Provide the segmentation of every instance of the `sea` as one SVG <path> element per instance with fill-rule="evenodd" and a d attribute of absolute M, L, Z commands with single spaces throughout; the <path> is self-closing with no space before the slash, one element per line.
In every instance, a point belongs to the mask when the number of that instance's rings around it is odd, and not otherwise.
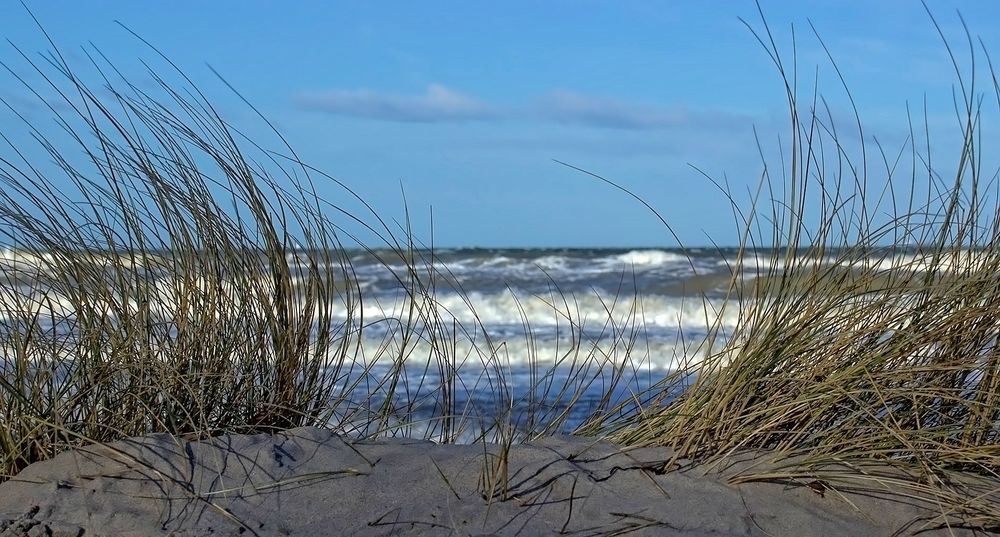
<path fill-rule="evenodd" d="M 401 417 L 396 422 L 433 423 L 444 415 L 463 415 L 474 428 L 492 420 L 505 419 L 529 429 L 552 427 L 568 431 L 647 392 L 671 372 L 703 355 L 710 326 L 718 320 L 723 332 L 737 320 L 737 310 L 724 294 L 732 272 L 728 259 L 736 257 L 737 250 L 649 248 L 496 249 L 462 248 L 414 251 L 348 250 L 335 257 L 343 262 L 323 267 L 333 279 L 348 274 L 354 298 L 350 303 L 335 300 L 330 312 L 332 336 L 352 339 L 351 366 L 346 368 L 339 388 L 376 414 L 392 407 Z M 49 285 L 45 274 L 54 259 L 49 253 L 0 249 L 0 319 L 9 331 L 20 304 L 32 304 L 51 314 L 36 316 L 44 332 L 72 329 L 73 308 L 65 296 L 65 282 Z M 164 318 L 170 318 L 172 284 L 165 275 L 148 270 L 145 277 L 157 279 L 159 297 L 152 300 Z M 310 265 L 308 253 L 293 250 L 285 257 L 292 274 L 303 275 Z M 339 419 L 356 419 L 357 411 L 340 413 Z M 385 380 L 400 372 L 398 384 Z"/>
<path fill-rule="evenodd" d="M 412 322 L 412 283 L 407 281 L 408 264 L 391 252 L 354 252 L 349 258 L 365 307 L 362 353 L 367 360 L 383 351 L 372 371 L 374 380 L 359 387 L 359 398 L 375 393 L 375 403 L 381 402 L 379 379 L 397 362 L 400 325 L 408 322 L 419 327 L 419 341 L 406 350 L 405 367 L 409 404 L 416 421 L 433 423 L 435 416 L 448 413 L 466 416 L 478 425 L 500 417 L 527 431 L 546 429 L 565 432 L 616 412 L 622 418 L 664 390 L 680 390 L 672 373 L 699 360 L 722 344 L 739 317 L 738 303 L 727 295 L 737 249 L 695 248 L 655 248 L 489 249 L 473 248 L 419 252 L 418 276 L 434 303 Z M 444 410 L 439 397 L 431 396 L 444 385 L 455 393 Z M 766 263 L 762 258 L 753 260 L 754 271 Z M 450 373 L 456 373 L 456 380 L 446 381 Z"/>
<path fill-rule="evenodd" d="M 784 258 L 769 251 L 743 251 L 733 248 L 440 248 L 432 250 L 340 250 L 334 254 L 291 249 L 284 258 L 298 298 L 304 293 L 310 271 L 318 271 L 337 288 L 323 325 L 312 317 L 312 341 L 321 340 L 320 330 L 330 336 L 327 373 L 336 397 L 324 419 L 348 434 L 414 436 L 449 441 L 474 441 L 501 424 L 523 436 L 539 433 L 568 432 L 593 423 L 614 423 L 643 408 L 665 403 L 689 386 L 694 364 L 721 350 L 740 323 L 742 303 L 731 295 L 733 278 L 750 279 Z M 33 323 L 33 337 L 73 338 L 75 312 L 67 295 L 77 283 L 51 277 L 60 260 L 51 253 L 0 248 L 0 347 L 3 370 L 14 366 L 9 334 Z M 176 280 L 167 269 L 128 268 L 127 253 L 83 254 L 106 271 L 133 270 L 150 283 L 141 305 L 167 321 L 179 305 Z M 848 257 L 866 268 L 923 271 L 929 257 L 913 248 Z M 246 287 L 235 286 L 226 304 L 241 304 L 241 314 L 267 316 L 272 306 L 246 296 Z M 265 289 L 258 297 L 275 296 L 266 286 L 271 281 L 266 263 L 257 275 Z M 834 251 L 816 263 L 841 263 Z M 953 261 L 959 269 L 966 254 L 959 253 Z"/>

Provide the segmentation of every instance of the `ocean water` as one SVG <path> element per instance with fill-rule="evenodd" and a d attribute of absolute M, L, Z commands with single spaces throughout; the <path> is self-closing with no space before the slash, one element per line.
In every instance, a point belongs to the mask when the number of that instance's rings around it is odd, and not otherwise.
<path fill-rule="evenodd" d="M 406 402 L 398 401 L 417 422 L 448 413 L 464 415 L 477 424 L 506 416 L 530 431 L 558 421 L 562 430 L 571 429 L 596 415 L 634 399 L 686 362 L 705 352 L 701 344 L 720 310 L 724 326 L 736 323 L 736 305 L 726 301 L 724 292 L 732 273 L 726 261 L 736 251 L 658 249 L 441 249 L 420 254 L 418 277 L 432 299 L 414 298 L 405 263 L 393 252 L 353 252 L 348 258 L 365 310 L 338 310 L 334 314 L 364 326 L 360 353 L 372 366 L 369 381 L 358 386 L 358 400 L 373 395 L 374 405 L 398 395 L 399 389 L 390 393 L 378 381 L 405 354 Z M 402 350 L 398 345 L 402 325 L 415 327 L 417 342 Z M 452 389 L 449 408 L 442 408 L 441 389 Z M 414 302 L 421 313 L 413 314 Z M 295 266 L 295 254 L 288 259 Z"/>
<path fill-rule="evenodd" d="M 644 341 L 658 345 L 674 344 L 681 329 L 694 335 L 705 333 L 705 303 L 697 298 L 703 294 L 711 305 L 720 307 L 731 272 L 724 258 L 727 253 L 698 249 L 684 253 L 679 250 L 541 249 L 462 249 L 435 251 L 433 258 L 423 257 L 420 263 L 432 270 L 422 273 L 423 281 L 433 281 L 434 297 L 443 319 L 453 319 L 467 326 L 476 325 L 491 336 L 507 342 L 530 336 L 543 349 L 575 331 L 590 338 L 603 339 L 624 328 L 627 320 L 643 326 Z M 403 263 L 385 263 L 369 253 L 359 253 L 350 257 L 365 302 L 376 305 L 369 318 L 399 318 L 405 309 L 400 276 L 407 272 Z M 668 355 L 649 356 L 648 368 L 667 369 L 675 366 Z M 618 326 L 609 326 L 609 320 L 621 321 Z M 515 363 L 528 358 L 511 356 Z"/>
<path fill-rule="evenodd" d="M 350 340 L 351 354 L 338 381 L 354 401 L 332 417 L 365 433 L 373 426 L 386 427 L 385 419 L 374 425 L 370 416 L 392 409 L 394 423 L 417 423 L 401 433 L 435 437 L 452 436 L 456 427 L 468 433 L 498 420 L 510 420 L 527 432 L 550 426 L 566 431 L 623 404 L 626 410 L 647 402 L 640 398 L 678 367 L 701 359 L 709 350 L 704 344 L 710 326 L 718 321 L 717 350 L 739 318 L 739 305 L 725 296 L 738 252 L 734 249 L 442 249 L 414 254 L 418 261 L 408 266 L 397 252 L 385 251 L 346 251 L 339 259 L 344 263 L 322 268 L 331 278 L 343 278 L 357 300 L 333 303 L 331 335 Z M 45 283 L 52 256 L 7 250 L 0 252 L 0 325 L 8 334 L 27 306 L 46 332 L 72 332 L 74 310 L 66 297 L 66 282 Z M 156 270 L 142 272 L 153 283 L 147 306 L 167 320 L 178 305 L 171 279 Z M 918 269 L 919 258 L 909 254 L 891 258 L 878 254 L 871 263 Z M 768 268 L 770 252 L 746 255 L 741 271 L 751 273 Z M 301 277 L 310 266 L 306 252 L 292 252 L 285 258 L 291 271 Z M 248 305 L 264 314 L 266 305 Z M 463 420 L 444 420 L 441 416 L 462 416 Z M 397 383 L 385 382 L 398 370 Z M 234 295 L 236 303 L 254 298 Z"/>

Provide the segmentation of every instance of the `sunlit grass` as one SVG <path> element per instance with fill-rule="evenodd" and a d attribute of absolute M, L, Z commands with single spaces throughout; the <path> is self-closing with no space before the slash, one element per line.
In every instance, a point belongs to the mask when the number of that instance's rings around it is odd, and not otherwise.
<path fill-rule="evenodd" d="M 548 296 L 523 297 L 510 290 L 524 329 L 524 341 L 498 341 L 490 334 L 460 282 L 411 231 L 410 222 L 388 221 L 343 183 L 303 163 L 266 119 L 260 118 L 282 150 L 272 152 L 230 124 L 183 72 L 161 55 L 166 68 L 141 84 L 125 78 L 99 50 L 89 48 L 90 66 L 72 68 L 57 49 L 38 62 L 21 53 L 20 61 L 39 76 L 35 83 L 10 72 L 45 107 L 59 128 L 53 130 L 4 102 L 33 140 L 25 145 L 8 136 L 0 171 L 0 244 L 7 245 L 0 259 L 0 373 L 0 480 L 71 447 L 161 431 L 192 437 L 277 430 L 304 425 L 327 427 L 352 437 L 421 436 L 444 442 L 494 440 L 505 444 L 565 429 L 578 400 L 600 382 L 613 388 L 638 373 L 630 362 L 638 335 L 635 305 L 586 325 L 604 343 L 594 344 L 576 319 L 577 298 L 561 294 L 555 281 Z M 398 285 L 394 299 L 366 294 L 351 262 L 359 252 L 378 262 Z M 542 355 L 535 346 L 528 306 L 556 317 L 561 345 L 556 356 Z M 532 384 L 515 390 L 509 379 L 512 363 L 526 364 Z M 613 403 L 606 397 L 592 406 L 596 416 Z M 634 297 L 599 297 L 612 303 Z"/>
<path fill-rule="evenodd" d="M 911 118 L 910 135 L 902 147 L 886 148 L 860 134 L 860 145 L 843 137 L 858 136 L 863 124 L 837 125 L 816 92 L 805 103 L 796 89 L 795 65 L 788 65 L 764 26 L 757 34 L 778 68 L 787 88 L 793 129 L 782 171 L 766 167 L 758 193 L 749 209 L 736 202 L 737 196 L 726 189 L 743 232 L 745 251 L 771 254 L 763 264 L 750 255 L 733 260 L 732 296 L 739 297 L 740 321 L 721 349 L 685 372 L 696 380 L 681 396 L 627 419 L 613 438 L 627 444 L 671 445 L 679 456 L 713 463 L 742 450 L 764 450 L 773 458 L 786 461 L 787 472 L 755 473 L 751 467 L 739 480 L 799 478 L 801 483 L 819 479 L 830 486 L 875 486 L 906 496 L 936 499 L 944 517 L 963 516 L 985 526 L 1000 527 L 997 481 L 959 478 L 959 470 L 996 479 L 1000 466 L 1000 276 L 1000 209 L 994 172 L 983 168 L 982 118 L 1000 95 L 995 83 L 980 90 L 970 73 L 958 80 L 957 111 L 963 130 L 958 159 L 930 153 L 925 117 Z M 878 468 L 897 465 L 903 473 L 880 477 Z M 978 60 L 988 52 L 973 46 L 968 53 Z"/>
<path fill-rule="evenodd" d="M 1000 526 L 995 479 L 1000 468 L 1000 350 L 1000 213 L 994 176 L 982 169 L 981 121 L 986 101 L 971 82 L 960 80 L 961 152 L 946 174 L 943 158 L 931 157 L 923 118 L 911 119 L 907 143 L 893 151 L 860 137 L 856 155 L 817 93 L 802 101 L 795 76 L 766 30 L 758 35 L 786 83 L 792 129 L 783 169 L 767 165 L 748 205 L 720 181 L 743 239 L 729 278 L 695 276 L 690 301 L 702 304 L 708 338 L 680 343 L 679 367 L 651 390 L 620 402 L 613 394 L 635 376 L 643 360 L 643 320 L 639 295 L 603 297 L 608 317 L 595 324 L 604 347 L 585 340 L 576 304 L 553 283 L 547 300 L 569 342 L 556 357 L 533 355 L 533 329 L 522 299 L 510 292 L 521 317 L 531 387 L 518 397 L 509 383 L 510 343 L 492 338 L 460 283 L 413 234 L 408 222 L 388 222 L 343 184 L 300 162 L 291 148 L 269 152 L 231 125 L 189 81 L 171 82 L 155 73 L 156 88 L 134 86 L 94 50 L 92 67 L 99 85 L 89 85 L 57 53 L 37 68 L 45 83 L 31 90 L 58 96 L 60 106 L 49 109 L 65 132 L 53 137 L 25 118 L 50 163 L 37 162 L 10 140 L 0 167 L 0 238 L 12 247 L 0 261 L 0 480 L 70 447 L 159 431 L 195 437 L 316 425 L 361 438 L 410 433 L 441 441 L 490 440 L 504 445 L 497 455 L 484 453 L 481 488 L 487 497 L 505 499 L 508 448 L 520 440 L 561 431 L 583 395 L 599 387 L 605 394 L 577 433 L 608 435 L 623 444 L 671 445 L 679 457 L 714 463 L 735 452 L 760 449 L 785 462 L 786 471 L 754 474 L 752 468 L 737 479 L 820 479 L 829 486 L 875 486 L 940 502 L 942 513 L 991 527 Z M 395 275 L 402 297 L 394 304 L 371 303 L 352 267 L 351 248 L 365 250 Z M 439 301 L 442 291 L 457 294 L 470 313 L 462 320 Z M 494 395 L 487 410 L 461 397 L 476 390 Z M 722 322 L 727 308 L 739 310 L 735 328 Z M 726 300 L 711 302 L 706 295 L 721 284 Z M 333 189 L 342 199 L 322 199 L 315 192 Z M 364 241 L 347 230 L 360 228 L 372 240 Z M 900 473 L 880 473 L 886 464 L 899 466 Z M 364 336 L 383 334 L 373 349 Z"/>

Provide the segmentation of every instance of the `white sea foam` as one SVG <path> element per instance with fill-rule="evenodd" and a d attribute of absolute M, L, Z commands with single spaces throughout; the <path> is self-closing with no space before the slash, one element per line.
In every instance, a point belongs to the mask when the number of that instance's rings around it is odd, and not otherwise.
<path fill-rule="evenodd" d="M 125 294 L 90 293 L 86 297 L 86 308 L 91 311 L 110 316 L 132 314 L 145 307 L 154 319 L 170 319 L 183 308 L 198 308 L 209 304 L 226 306 L 243 311 L 252 307 L 262 314 L 266 312 L 262 299 L 273 296 L 273 282 L 267 278 L 258 278 L 253 289 L 249 294 L 246 285 L 224 280 L 216 282 L 203 277 L 195 277 L 190 279 L 180 280 L 162 278 L 148 282 L 140 288 Z M 0 286 L 0 321 L 16 317 L 27 318 L 36 317 L 40 320 L 54 322 L 74 318 L 79 306 L 63 287 L 43 287 L 39 285 L 19 288 Z"/>
<path fill-rule="evenodd" d="M 713 323 L 721 313 L 720 324 L 726 327 L 734 326 L 739 318 L 736 303 L 719 300 L 705 301 L 658 295 L 611 297 L 594 293 L 570 296 L 551 295 L 545 296 L 506 292 L 496 293 L 442 294 L 416 308 L 426 319 L 430 311 L 437 316 L 436 320 L 448 323 L 455 321 L 470 328 L 480 324 L 486 326 L 527 326 L 531 328 L 598 329 L 605 327 L 622 330 L 629 326 L 640 326 L 706 332 L 706 322 Z M 410 299 L 403 297 L 395 301 L 383 300 L 366 304 L 363 312 L 367 321 L 377 321 L 385 319 L 406 319 L 414 308 Z M 346 318 L 348 311 L 341 309 L 334 312 L 339 318 Z"/>
<path fill-rule="evenodd" d="M 992 256 L 981 252 L 966 250 L 947 252 L 936 257 L 931 253 L 897 255 L 890 257 L 858 260 L 853 266 L 881 271 L 903 270 L 917 272 L 925 272 L 933 270 L 949 273 L 955 273 L 976 270 L 984 264 L 990 262 Z"/>
<path fill-rule="evenodd" d="M 8 287 L 0 287 L 0 320 L 6 320 L 16 317 L 27 320 L 36 318 L 54 320 L 66 319 L 72 316 L 75 308 L 74 304 L 64 295 L 51 291 L 20 289 L 15 289 Z"/>
<path fill-rule="evenodd" d="M 0 261 L 8 263 L 16 263 L 23 264 L 34 267 L 40 267 L 53 262 L 54 256 L 48 253 L 36 254 L 21 250 L 6 248 L 0 250 Z"/>
<path fill-rule="evenodd" d="M 937 255 L 930 253 L 903 253 L 879 255 L 868 257 L 848 257 L 828 256 L 810 259 L 802 258 L 791 260 L 794 267 L 819 267 L 839 266 L 852 269 L 876 272 L 905 271 L 921 273 L 933 270 L 945 273 L 955 273 L 975 270 L 991 262 L 995 254 L 972 250 L 960 250 Z M 743 269 L 751 271 L 763 271 L 776 266 L 782 266 L 790 260 L 784 256 L 773 257 L 765 254 L 747 253 L 743 261 Z M 727 260 L 717 260 L 717 266 L 727 265 Z M 729 260 L 731 265 L 736 260 Z"/>
<path fill-rule="evenodd" d="M 461 335 L 457 339 L 433 344 L 424 339 L 408 341 L 404 347 L 400 338 L 388 339 L 383 337 L 363 338 L 354 360 L 359 363 L 388 365 L 399 363 L 400 359 L 419 368 L 433 367 L 442 360 L 459 369 L 478 371 L 484 369 L 513 369 L 537 366 L 548 369 L 554 365 L 568 366 L 572 364 L 595 364 L 602 367 L 624 367 L 631 372 L 676 370 L 681 364 L 697 362 L 704 358 L 707 349 L 700 347 L 703 341 L 636 341 L 607 339 L 597 340 L 590 339 L 576 340 L 565 338 L 547 340 L 520 338 L 494 340 L 492 347 L 486 345 L 484 340 L 474 341 Z"/>
<path fill-rule="evenodd" d="M 363 314 L 367 322 L 385 319 L 405 319 L 415 312 L 426 319 L 453 321 L 466 325 L 526 325 L 532 327 L 599 327 L 611 320 L 619 327 L 626 323 L 664 328 L 705 329 L 706 317 L 712 321 L 725 304 L 721 301 L 704 301 L 659 295 L 633 295 L 615 296 L 596 292 L 560 295 L 555 293 L 542 295 L 506 291 L 497 293 L 470 292 L 464 295 L 442 291 L 433 297 L 419 296 L 415 299 L 401 292 L 393 297 L 368 297 L 350 311 L 340 302 L 331 303 L 333 319 L 343 320 Z M 265 301 L 272 296 L 273 281 L 261 277 L 248 295 L 246 285 L 225 281 L 214 283 L 200 276 L 187 281 L 160 279 L 153 282 L 138 293 L 113 297 L 94 296 L 89 299 L 114 300 L 105 309 L 121 312 L 136 312 L 142 303 L 155 318 L 168 319 L 181 308 L 197 307 L 201 302 L 212 301 L 245 311 L 248 307 L 257 309 L 262 316 L 267 313 Z M 65 294 L 52 290 L 28 289 L 25 293 L 5 286 L 0 294 L 0 317 L 42 312 L 48 317 L 61 318 L 72 316 L 74 306 Z M 730 326 L 736 323 L 736 307 L 729 306 L 721 319 L 723 325 Z"/>
<path fill-rule="evenodd" d="M 554 253 L 538 256 L 513 256 L 500 253 L 491 254 L 473 253 L 462 257 L 446 259 L 435 258 L 435 268 L 443 272 L 457 275 L 476 274 L 526 278 L 544 278 L 546 273 L 553 277 L 574 277 L 605 273 L 619 273 L 623 271 L 686 268 L 691 265 L 684 254 L 662 250 L 634 250 L 622 254 L 592 255 Z M 383 265 L 371 259 L 355 259 L 354 269 L 365 274 L 375 274 L 392 272 L 404 273 L 409 268 L 401 263 L 391 262 Z"/>
<path fill-rule="evenodd" d="M 459 332 L 447 334 L 432 334 L 432 328 L 415 327 L 416 333 L 405 336 L 398 323 L 392 323 L 393 330 L 383 331 L 371 324 L 355 324 L 352 330 L 336 332 L 338 338 L 349 337 L 353 342 L 347 346 L 354 351 L 345 358 L 359 364 L 388 366 L 402 362 L 436 370 L 435 365 L 444 362 L 455 368 L 478 370 L 486 368 L 516 369 L 532 366 L 550 367 L 554 365 L 591 364 L 601 367 L 625 367 L 629 372 L 674 370 L 681 364 L 700 360 L 706 352 L 699 338 L 648 339 L 640 332 L 618 332 L 593 336 L 567 330 L 547 338 L 525 333 L 487 339 L 480 334 Z M 52 336 L 36 349 L 37 358 L 50 358 L 56 341 L 64 342 L 59 347 L 67 360 L 72 358 L 67 349 L 77 349 L 71 342 L 73 335 L 65 333 Z M 328 357 L 331 362 L 339 359 L 340 347 L 335 340 Z M 54 302 L 37 302 L 32 307 L 43 309 Z M 253 353 L 268 352 L 266 348 L 252 347 Z M 67 319 L 71 314 L 65 312 L 55 312 Z"/>
<path fill-rule="evenodd" d="M 619 255 L 612 258 L 619 263 L 633 266 L 637 268 L 650 267 L 659 267 L 667 265 L 673 265 L 688 262 L 688 258 L 680 253 L 657 250 L 635 250 Z"/>
<path fill-rule="evenodd" d="M 570 260 L 564 256 L 550 255 L 552 256 L 544 256 L 539 258 L 534 261 L 534 264 L 543 269 L 551 271 L 564 270 L 569 266 Z"/>

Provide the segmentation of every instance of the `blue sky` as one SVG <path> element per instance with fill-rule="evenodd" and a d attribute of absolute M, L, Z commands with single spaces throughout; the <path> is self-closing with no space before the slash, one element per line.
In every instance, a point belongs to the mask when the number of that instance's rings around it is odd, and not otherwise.
<path fill-rule="evenodd" d="M 418 236 L 430 241 L 429 213 L 433 207 L 433 242 L 445 246 L 671 246 L 675 242 L 657 220 L 631 198 L 592 178 L 553 162 L 557 159 L 611 178 L 637 193 L 662 213 L 687 245 L 736 244 L 738 237 L 727 200 L 691 164 L 743 191 L 758 181 L 762 166 L 753 133 L 756 127 L 772 167 L 777 165 L 777 137 L 787 140 L 787 114 L 782 85 L 773 65 L 739 17 L 761 26 L 752 2 L 564 1 L 540 2 L 213 2 L 55 1 L 29 4 L 62 49 L 73 52 L 91 41 L 133 77 L 144 77 L 138 59 L 153 55 L 113 21 L 119 20 L 154 44 L 185 69 L 231 121 L 257 133 L 255 116 L 205 67 L 211 64 L 276 124 L 305 161 L 347 183 L 391 219 L 403 217 L 402 186 Z M 933 136 L 954 137 L 951 95 L 955 78 L 947 53 L 919 1 L 770 1 L 761 4 L 782 50 L 791 53 L 790 25 L 795 24 L 799 65 L 808 80 L 816 74 L 838 117 L 851 117 L 836 76 L 807 22 L 812 21 L 836 59 L 867 122 L 867 134 L 897 148 L 906 136 L 905 104 L 920 108 L 926 95 Z M 947 36 L 959 44 L 963 38 L 956 8 L 992 51 L 1000 46 L 1000 2 L 929 1 Z M 30 53 L 48 48 L 18 1 L 0 0 L 0 34 Z M 28 94 L 4 78 L 0 91 L 11 102 L 27 102 Z M 13 49 L 4 43 L 0 58 L 18 66 Z M 319 193 L 335 201 L 344 194 L 331 187 Z"/>

